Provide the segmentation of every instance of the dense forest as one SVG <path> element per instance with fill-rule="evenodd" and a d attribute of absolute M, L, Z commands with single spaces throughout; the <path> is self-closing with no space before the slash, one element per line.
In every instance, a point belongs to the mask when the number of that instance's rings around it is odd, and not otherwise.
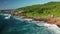
<path fill-rule="evenodd" d="M 34 16 L 32 17 L 36 16 L 47 17 L 52 15 L 56 16 L 60 16 L 60 2 L 47 2 L 49 3 L 41 4 L 40 4 L 29 6 L 24 7 L 16 9 L 20 11 L 23 10 L 22 14 L 25 14 L 29 16 Z"/>

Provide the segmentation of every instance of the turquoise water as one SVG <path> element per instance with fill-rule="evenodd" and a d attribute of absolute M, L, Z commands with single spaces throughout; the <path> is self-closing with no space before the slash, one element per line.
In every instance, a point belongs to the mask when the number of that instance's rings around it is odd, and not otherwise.
<path fill-rule="evenodd" d="M 19 20 L 20 19 L 15 19 L 15 18 L 11 16 L 9 19 L 4 19 L 5 17 L 6 16 L 0 15 L 0 34 L 57 34 L 53 31 L 48 29 L 48 27 L 43 26 L 39 26 L 35 24 L 31 23 L 29 23 L 26 21 L 21 19 Z M 60 33 L 56 33 L 59 34 L 60 34 Z"/>

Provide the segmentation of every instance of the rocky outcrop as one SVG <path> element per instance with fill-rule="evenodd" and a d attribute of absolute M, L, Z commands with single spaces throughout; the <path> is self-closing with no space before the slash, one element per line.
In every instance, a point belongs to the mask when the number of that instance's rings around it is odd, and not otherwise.
<path fill-rule="evenodd" d="M 40 21 L 44 21 L 50 24 L 56 24 L 59 28 L 60 26 L 60 20 L 57 20 L 57 18 L 60 18 L 60 17 L 53 17 L 47 18 L 35 17 L 26 17 L 29 18 L 33 18 L 35 20 Z"/>
<path fill-rule="evenodd" d="M 13 16 L 24 16 L 24 18 L 33 18 L 35 20 L 40 21 L 44 21 L 50 24 L 56 24 L 59 28 L 60 26 L 60 20 L 55 19 L 58 18 L 60 18 L 58 15 L 56 18 L 56 16 L 48 18 L 36 17 L 29 16 L 22 14 L 13 14 Z"/>

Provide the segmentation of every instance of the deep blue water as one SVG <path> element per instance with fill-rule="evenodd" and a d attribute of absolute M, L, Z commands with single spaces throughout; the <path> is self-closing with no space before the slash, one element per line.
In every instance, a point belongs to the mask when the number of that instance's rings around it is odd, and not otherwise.
<path fill-rule="evenodd" d="M 27 23 L 29 22 L 22 20 L 24 21 L 16 19 L 13 17 L 12 16 L 8 19 L 3 19 L 6 17 L 2 15 L 0 15 L 0 34 L 55 34 L 53 32 L 47 29 L 47 27 L 43 26 L 39 26 L 35 24 Z"/>

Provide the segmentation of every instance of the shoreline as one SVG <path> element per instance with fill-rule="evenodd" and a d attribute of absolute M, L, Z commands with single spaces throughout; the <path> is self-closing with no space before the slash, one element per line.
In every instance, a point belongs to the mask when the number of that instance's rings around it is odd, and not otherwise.
<path fill-rule="evenodd" d="M 18 14 L 13 14 L 13 16 L 20 16 L 18 17 L 23 16 L 23 18 L 29 18 L 33 19 L 37 21 L 43 21 L 48 23 L 49 24 L 56 24 L 59 28 L 60 26 L 60 20 L 55 19 L 58 18 L 60 18 L 60 15 L 59 17 L 57 16 L 52 17 L 48 18 L 37 17 L 33 17 L 24 15 L 18 15 L 20 14 L 16 15 Z"/>

